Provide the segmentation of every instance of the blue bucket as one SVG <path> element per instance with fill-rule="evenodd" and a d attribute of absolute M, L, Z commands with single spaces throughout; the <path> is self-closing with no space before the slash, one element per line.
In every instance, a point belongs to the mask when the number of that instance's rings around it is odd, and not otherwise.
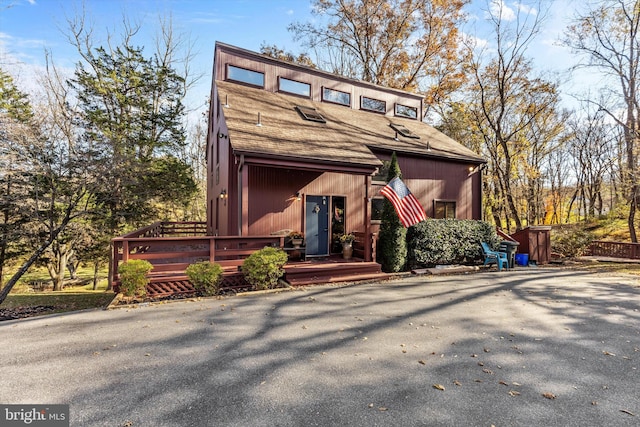
<path fill-rule="evenodd" d="M 522 254 L 519 253 L 515 254 L 515 261 L 517 265 L 522 266 L 528 266 L 529 259 L 529 255 L 527 254 Z"/>

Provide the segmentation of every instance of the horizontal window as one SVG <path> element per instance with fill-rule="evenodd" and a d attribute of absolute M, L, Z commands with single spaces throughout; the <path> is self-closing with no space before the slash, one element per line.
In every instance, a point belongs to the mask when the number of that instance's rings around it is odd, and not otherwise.
<path fill-rule="evenodd" d="M 279 76 L 279 91 L 285 92 L 306 97 L 310 97 L 311 93 L 311 85 L 307 83 L 300 82 L 280 77 Z"/>
<path fill-rule="evenodd" d="M 361 104 L 360 108 L 365 110 L 382 113 L 386 113 L 386 102 L 379 100 L 362 96 L 361 99 Z"/>
<path fill-rule="evenodd" d="M 332 89 L 327 88 L 323 88 L 322 96 L 322 100 L 326 102 L 330 102 L 339 104 L 347 106 L 351 106 L 350 97 L 350 93 L 340 91 Z"/>
<path fill-rule="evenodd" d="M 231 65 L 227 65 L 227 79 L 260 87 L 264 89 L 264 73 L 246 69 L 238 67 Z"/>
<path fill-rule="evenodd" d="M 396 104 L 395 107 L 395 115 L 397 116 L 410 118 L 415 119 L 417 119 L 418 114 L 417 113 L 417 108 L 404 105 L 400 104 Z"/>

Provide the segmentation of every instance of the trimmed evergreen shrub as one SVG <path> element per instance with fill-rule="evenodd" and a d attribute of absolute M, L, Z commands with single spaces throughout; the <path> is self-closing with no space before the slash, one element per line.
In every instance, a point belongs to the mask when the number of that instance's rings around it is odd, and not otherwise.
<path fill-rule="evenodd" d="M 490 224 L 482 221 L 445 219 L 429 219 L 409 228 L 407 237 L 408 247 L 408 264 L 410 268 L 419 268 L 432 267 L 436 265 L 465 264 L 475 263 L 484 259 L 480 243 L 484 241 L 493 248 L 497 248 L 500 242 L 494 227 Z"/>
<path fill-rule="evenodd" d="M 381 265 L 382 270 L 389 273 L 403 271 L 407 261 L 407 245 L 406 240 L 407 230 L 402 224 L 392 204 L 385 198 L 383 202 L 383 209 L 380 230 L 378 240 L 378 261 Z M 386 182 L 390 182 L 393 178 L 402 176 L 401 171 L 397 162 L 395 151 L 392 155 Z"/>
<path fill-rule="evenodd" d="M 223 270 L 219 264 L 206 261 L 190 264 L 185 271 L 189 279 L 193 284 L 196 291 L 199 295 L 206 296 L 216 295 L 222 280 Z"/>
<path fill-rule="evenodd" d="M 283 267 L 288 259 L 286 252 L 280 249 L 271 247 L 267 247 L 255 252 L 245 259 L 241 267 L 246 281 L 258 290 L 271 289 L 276 287 L 280 278 L 284 275 L 285 271 Z"/>
<path fill-rule="evenodd" d="M 152 264 L 145 260 L 130 260 L 119 265 L 118 272 L 121 284 L 120 289 L 125 296 L 146 296 L 146 285 L 148 284 L 148 280 L 146 276 L 153 268 Z"/>

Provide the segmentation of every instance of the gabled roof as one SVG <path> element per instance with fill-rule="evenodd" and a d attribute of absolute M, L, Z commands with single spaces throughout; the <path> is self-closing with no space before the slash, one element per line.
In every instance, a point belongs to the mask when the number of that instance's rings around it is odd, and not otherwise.
<path fill-rule="evenodd" d="M 485 162 L 483 158 L 430 126 L 420 121 L 366 112 L 328 103 L 316 102 L 303 98 L 264 90 L 224 81 L 216 81 L 218 96 L 222 104 L 228 99 L 229 106 L 222 109 L 228 130 L 231 144 L 236 154 L 244 154 L 305 162 L 346 165 L 374 170 L 382 164 L 373 151 L 377 150 L 401 152 L 416 155 L 481 163 Z M 313 108 L 327 123 L 304 119 L 297 107 Z M 391 124 L 404 126 L 414 137 L 403 136 L 392 128 Z"/>

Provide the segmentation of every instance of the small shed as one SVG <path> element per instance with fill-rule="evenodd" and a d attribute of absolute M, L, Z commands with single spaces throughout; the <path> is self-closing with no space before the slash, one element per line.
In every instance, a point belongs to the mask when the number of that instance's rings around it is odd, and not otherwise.
<path fill-rule="evenodd" d="M 550 262 L 551 258 L 551 243 L 550 238 L 551 226 L 529 226 L 511 235 L 511 237 L 519 243 L 518 252 L 521 253 L 528 254 L 530 261 L 534 261 L 538 264 L 546 264 Z"/>

